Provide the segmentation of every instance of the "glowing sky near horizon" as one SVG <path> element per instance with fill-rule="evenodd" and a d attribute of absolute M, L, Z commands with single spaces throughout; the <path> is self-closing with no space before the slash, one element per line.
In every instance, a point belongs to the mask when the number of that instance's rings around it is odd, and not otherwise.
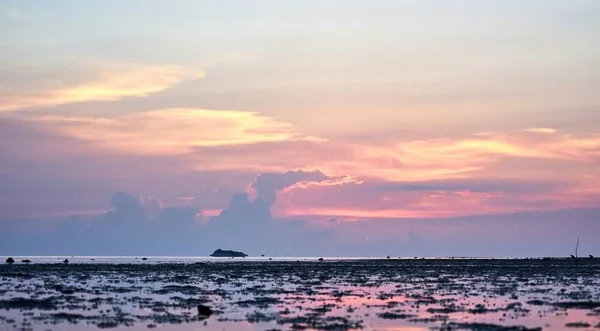
<path fill-rule="evenodd" d="M 269 188 L 276 193 L 271 210 L 275 216 L 344 221 L 380 218 L 433 218 L 600 206 L 600 2 L 593 0 L 467 1 L 352 1 L 171 1 L 146 0 L 100 1 L 1 1 L 0 7 L 0 217 L 23 218 L 92 213 L 107 210 L 107 198 L 117 190 L 155 199 L 165 206 L 194 205 L 210 216 L 225 208 L 234 192 L 258 193 L 253 185 L 260 174 L 275 174 Z"/>

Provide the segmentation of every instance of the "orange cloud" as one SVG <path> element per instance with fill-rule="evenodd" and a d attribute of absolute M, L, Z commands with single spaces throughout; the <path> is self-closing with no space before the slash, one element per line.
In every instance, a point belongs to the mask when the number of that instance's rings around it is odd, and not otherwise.
<path fill-rule="evenodd" d="M 128 154 L 182 154 L 191 152 L 196 148 L 284 141 L 305 140 L 320 140 L 295 132 L 290 124 L 259 115 L 253 112 L 197 109 L 181 108 L 183 109 L 167 109 L 136 113 L 109 118 L 82 116 L 42 116 L 35 119 L 45 124 L 54 126 L 61 134 L 90 142 L 98 147 Z"/>
<path fill-rule="evenodd" d="M 600 156 L 600 135 L 579 136 L 551 133 L 549 129 L 542 132 L 515 132 L 478 134 L 464 139 L 438 139 L 407 141 L 390 141 L 374 145 L 356 144 L 353 148 L 353 156 L 351 160 L 338 162 L 331 160 L 324 166 L 328 173 L 348 173 L 394 181 L 417 181 L 456 178 L 470 178 L 478 176 L 492 166 L 503 163 L 508 158 L 516 158 L 536 160 L 541 165 L 552 160 L 569 162 L 574 164 L 587 162 L 590 158 Z"/>
<path fill-rule="evenodd" d="M 32 107 L 47 107 L 79 102 L 94 101 L 114 101 L 129 97 L 142 97 L 168 89 L 181 82 L 204 77 L 204 71 L 171 65 L 161 66 L 155 66 L 131 64 L 120 65 L 112 64 L 108 65 L 104 64 L 101 67 L 90 81 L 42 90 L 26 91 L 14 91 L 8 94 L 0 95 L 0 112 L 12 111 Z"/>
<path fill-rule="evenodd" d="M 338 176 L 331 178 L 327 180 L 319 181 L 304 181 L 298 182 L 284 189 L 283 192 L 290 191 L 297 189 L 307 189 L 313 186 L 333 186 L 351 184 L 361 184 L 364 182 L 355 176 L 349 175 L 345 175 L 343 176 Z"/>
<path fill-rule="evenodd" d="M 551 128 L 528 128 L 524 130 L 525 132 L 538 133 L 544 133 L 551 134 L 556 133 L 556 130 Z"/>
<path fill-rule="evenodd" d="M 450 196 L 455 195 L 461 197 L 472 198 L 470 197 L 479 198 L 488 198 L 501 197 L 505 195 L 501 192 L 475 192 L 471 190 L 462 190 L 453 192 L 441 191 L 437 191 L 429 195 L 430 197 L 435 198 L 446 198 Z"/>

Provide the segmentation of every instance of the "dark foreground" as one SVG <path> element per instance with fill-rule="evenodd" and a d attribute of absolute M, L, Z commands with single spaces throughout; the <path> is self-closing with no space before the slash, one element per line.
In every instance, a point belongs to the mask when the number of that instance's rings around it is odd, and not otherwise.
<path fill-rule="evenodd" d="M 573 328 L 580 330 L 600 330 L 600 260 L 594 260 L 409 260 L 387 260 L 286 262 L 264 261 L 217 262 L 198 264 L 31 264 L 0 265 L 0 330 L 82 330 L 99 328 L 137 330 L 157 328 L 164 330 L 465 330 L 562 330 Z M 198 314 L 198 304 L 212 307 L 213 314 L 208 317 Z"/>

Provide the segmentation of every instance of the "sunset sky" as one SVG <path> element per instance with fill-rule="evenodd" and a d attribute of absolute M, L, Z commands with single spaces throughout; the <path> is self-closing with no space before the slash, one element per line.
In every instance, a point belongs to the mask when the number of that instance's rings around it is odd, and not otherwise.
<path fill-rule="evenodd" d="M 98 241 L 85 254 L 144 252 L 144 246 L 169 228 L 173 234 L 156 253 L 206 255 L 222 242 L 254 253 L 277 252 L 278 242 L 253 247 L 260 233 L 285 239 L 288 254 L 409 254 L 568 255 L 579 235 L 589 251 L 600 255 L 600 94 L 600 2 L 595 0 L 529 0 L 277 1 L 115 0 L 101 1 L 7 0 L 0 2 L 0 224 L 3 228 L 0 254 L 59 252 L 58 242 L 77 231 Z M 178 233 L 196 231 L 202 244 L 177 247 Z M 120 232 L 127 238 L 110 247 L 106 240 Z M 232 233 L 246 227 L 257 233 Z M 82 247 L 74 244 L 63 249 L 75 251 Z M 42 247 L 38 238 L 54 243 Z"/>

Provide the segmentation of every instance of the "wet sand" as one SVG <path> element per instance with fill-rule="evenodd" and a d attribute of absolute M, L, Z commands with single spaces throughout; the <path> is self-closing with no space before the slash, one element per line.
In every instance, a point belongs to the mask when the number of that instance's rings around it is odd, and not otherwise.
<path fill-rule="evenodd" d="M 600 260 L 411 260 L 389 259 L 374 260 L 276 261 L 225 260 L 196 263 L 181 263 L 65 264 L 16 263 L 0 265 L 0 330 L 88 330 L 102 328 L 117 330 L 299 330 L 473 330 L 600 330 Z M 211 316 L 198 315 L 198 305 L 208 306 L 214 311 Z"/>

